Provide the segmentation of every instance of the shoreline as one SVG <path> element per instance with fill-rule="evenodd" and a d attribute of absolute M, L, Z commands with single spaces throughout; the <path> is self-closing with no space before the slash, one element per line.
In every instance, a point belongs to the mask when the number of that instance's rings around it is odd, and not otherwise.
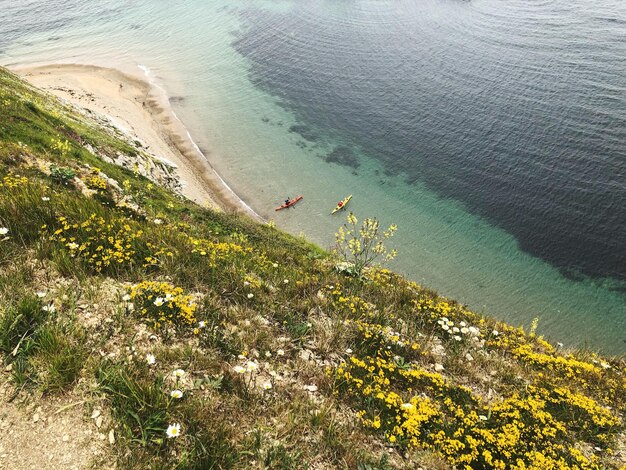
<path fill-rule="evenodd" d="M 53 63 L 45 64 L 11 66 L 10 70 L 40 89 L 81 107 L 107 117 L 121 130 L 143 142 L 152 154 L 175 165 L 177 174 L 183 184 L 182 195 L 199 204 L 223 211 L 244 213 L 260 222 L 265 221 L 238 196 L 212 166 L 172 108 L 166 91 L 152 80 L 148 69 L 139 65 L 137 75 L 117 69 L 93 65 Z"/>
<path fill-rule="evenodd" d="M 508 295 L 502 294 L 494 288 L 504 285 L 509 288 L 513 285 L 508 279 L 485 288 L 486 281 L 491 279 L 488 269 L 492 269 L 494 265 L 494 255 L 501 252 L 493 250 L 489 251 L 485 249 L 480 254 L 479 262 L 489 258 L 490 264 L 480 264 L 472 268 L 472 273 L 477 273 L 470 280 L 478 279 L 479 289 L 474 288 L 472 284 L 463 283 L 467 280 L 461 276 L 456 276 L 457 272 L 448 270 L 452 275 L 446 279 L 443 275 L 446 271 L 439 271 L 439 278 L 432 276 L 428 277 L 413 273 L 407 273 L 407 266 L 393 269 L 425 285 L 427 285 L 447 296 L 468 304 L 476 310 L 515 325 L 524 324 L 530 324 L 532 317 L 526 318 L 527 312 L 539 312 L 542 317 L 542 327 L 545 334 L 550 337 L 558 338 L 561 327 L 558 323 L 565 317 L 561 313 L 561 309 L 574 319 L 573 323 L 586 320 L 586 317 L 578 314 L 577 306 L 566 297 L 561 302 L 562 306 L 553 307 L 550 303 L 540 304 L 544 296 L 545 289 L 539 287 L 538 277 L 523 277 L 524 287 L 530 292 L 523 294 L 525 298 L 531 298 L 531 307 L 525 306 L 508 310 L 505 306 L 513 303 L 509 301 Z M 126 66 L 120 70 L 114 63 L 113 68 L 88 65 L 54 64 L 21 64 L 12 66 L 11 70 L 21 75 L 31 73 L 43 75 L 41 80 L 49 76 L 60 80 L 59 75 L 65 75 L 68 80 L 76 80 L 78 75 L 96 77 L 102 71 L 111 73 L 114 81 L 117 76 L 128 77 L 132 81 L 138 80 L 155 101 L 154 106 L 161 106 L 154 111 L 158 113 L 168 113 L 169 124 L 176 125 L 175 129 L 179 129 L 178 135 L 172 136 L 168 145 L 176 147 L 176 141 L 184 142 L 187 150 L 191 155 L 203 159 L 199 163 L 204 167 L 209 167 L 213 174 L 213 184 L 227 195 L 232 194 L 233 200 L 232 205 L 225 204 L 223 208 L 227 211 L 242 211 L 247 213 L 243 202 L 238 202 L 238 198 L 229 186 L 210 166 L 200 149 L 194 148 L 195 144 L 189 132 L 171 108 L 165 90 L 157 83 L 150 80 L 150 71 L 141 69 L 141 65 L 133 65 L 136 69 L 136 77 Z M 599 293 L 603 294 L 607 291 L 600 292 L 597 287 L 579 283 L 582 287 L 565 285 L 561 278 L 545 271 L 535 271 L 535 267 L 525 262 L 514 259 L 505 265 L 500 262 L 501 256 L 497 260 L 496 267 L 507 267 L 512 264 L 514 268 L 520 267 L 513 273 L 532 274 L 539 272 L 542 283 L 545 278 L 555 287 L 552 292 L 569 294 L 574 293 L 571 298 L 578 297 L 580 291 L 585 293 L 586 297 L 592 299 L 589 303 L 592 307 L 609 305 L 611 313 L 610 321 L 614 322 L 616 317 L 612 312 L 618 312 L 623 304 L 618 304 L 610 297 L 610 303 L 604 301 L 604 297 L 600 300 L 596 300 Z M 608 336 L 598 332 L 603 330 L 596 324 L 592 322 L 586 328 L 593 329 L 590 333 L 581 333 L 573 328 L 569 328 L 573 338 L 568 338 L 571 344 L 585 344 L 589 337 L 593 347 L 617 354 L 622 354 L 621 337 L 618 344 L 605 338 Z M 159 125 L 158 116 L 150 114 L 141 118 L 151 125 Z M 195 177 L 193 163 L 185 160 L 181 163 L 176 162 L 180 169 L 186 168 L 191 170 L 191 174 Z M 66 94 L 60 95 L 69 101 L 76 102 L 83 107 L 92 107 L 90 103 L 73 100 Z M 131 97 L 123 98 L 141 111 L 141 100 L 135 103 Z M 211 198 L 214 204 L 223 204 L 218 194 Z M 38 87 L 54 94 L 59 94 L 52 90 L 35 83 Z M 118 83 L 113 83 L 114 89 L 112 95 L 120 94 L 117 89 Z M 197 184 L 201 188 L 210 187 L 201 180 Z M 263 218 L 255 214 L 253 218 L 263 222 Z M 183 177 L 190 187 L 196 179 L 189 181 Z M 130 86 L 124 84 L 124 96 Z M 440 209 L 438 204 L 425 207 Z M 509 242 L 495 239 L 504 246 Z M 515 291 L 510 297 L 515 299 L 518 295 Z M 101 114 L 110 115 L 108 108 Z M 293 236 L 297 236 L 298 231 L 292 231 Z M 32 83 L 31 77 L 24 77 Z M 120 96 L 115 96 L 115 100 L 120 100 Z M 543 325 L 544 319 L 547 323 L 547 327 Z M 439 230 L 444 230 L 439 226 L 435 226 Z M 447 283 L 447 287 L 439 282 Z M 451 218 L 457 215 L 453 212 Z M 505 307 L 498 307 L 504 303 Z M 451 240 L 456 243 L 456 238 Z M 140 134 L 142 141 L 144 136 Z M 151 110 L 154 105 L 150 104 Z M 303 229 L 300 233 L 305 233 Z M 181 158 L 185 159 L 184 154 Z"/>

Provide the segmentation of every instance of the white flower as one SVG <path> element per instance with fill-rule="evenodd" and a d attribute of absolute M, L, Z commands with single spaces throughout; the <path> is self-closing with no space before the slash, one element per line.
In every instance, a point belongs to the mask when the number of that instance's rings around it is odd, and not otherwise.
<path fill-rule="evenodd" d="M 454 332 L 452 333 L 458 333 L 460 331 L 458 327 L 453 327 L 452 331 Z"/>
<path fill-rule="evenodd" d="M 51 313 L 55 312 L 56 310 L 55 306 L 53 304 L 49 304 L 49 305 L 44 306 L 43 305 L 42 310 L 46 312 Z"/>
<path fill-rule="evenodd" d="M 234 366 L 233 369 L 236 373 L 241 374 L 245 373 L 246 372 L 246 368 L 242 367 L 244 366 L 236 365 L 238 366 Z"/>
<path fill-rule="evenodd" d="M 172 398 L 179 399 L 183 397 L 183 393 L 181 390 L 175 389 L 177 390 L 173 390 L 169 393 Z"/>
<path fill-rule="evenodd" d="M 154 303 L 154 305 L 158 307 L 163 305 L 164 303 L 164 299 L 161 297 L 157 297 L 153 303 Z"/>
<path fill-rule="evenodd" d="M 273 263 L 273 267 L 276 268 L 278 268 L 279 264 L 278 266 L 278 263 Z"/>
<path fill-rule="evenodd" d="M 600 362 L 601 367 L 605 369 L 608 369 L 612 367 L 607 363 L 602 361 L 603 362 Z"/>
<path fill-rule="evenodd" d="M 123 301 L 127 302 L 131 300 L 131 296 L 129 294 L 125 294 L 122 298 Z"/>
<path fill-rule="evenodd" d="M 270 390 L 272 388 L 272 384 L 269 382 L 264 382 L 262 386 L 264 390 Z"/>
<path fill-rule="evenodd" d="M 468 362 L 470 362 L 474 360 L 472 355 L 470 353 L 466 353 L 465 358 Z"/>
<path fill-rule="evenodd" d="M 47 294 L 46 292 L 42 291 L 38 292 L 36 292 L 37 297 L 40 298 L 44 298 Z"/>
<path fill-rule="evenodd" d="M 248 361 L 246 364 L 246 369 L 251 372 L 256 370 L 258 369 L 258 365 L 256 362 L 252 361 Z"/>
<path fill-rule="evenodd" d="M 480 330 L 477 328 L 473 326 L 470 326 L 468 329 L 471 335 L 476 336 L 480 334 Z"/>
<path fill-rule="evenodd" d="M 498 336 L 499 334 L 499 332 L 498 331 L 494 329 L 492 332 L 493 337 L 494 336 Z"/>
<path fill-rule="evenodd" d="M 152 354 L 146 354 L 146 360 L 148 364 L 149 365 L 153 365 L 156 363 L 156 359 L 154 355 Z"/>
<path fill-rule="evenodd" d="M 272 355 L 270 351 L 266 351 L 265 353 L 265 357 L 269 358 L 269 357 L 273 356 Z"/>
<path fill-rule="evenodd" d="M 482 421 L 486 421 L 488 419 L 487 416 L 483 415 L 479 415 L 479 419 L 484 420 Z"/>
<path fill-rule="evenodd" d="M 181 428 L 180 424 L 177 423 L 169 425 L 166 431 L 167 437 L 170 438 L 178 437 L 181 433 L 180 428 Z"/>
<path fill-rule="evenodd" d="M 67 245 L 70 250 L 75 250 L 79 248 L 79 245 L 77 243 L 73 242 L 72 242 Z"/>
<path fill-rule="evenodd" d="M 277 356 L 284 356 L 285 352 L 283 349 L 278 349 L 276 352 Z"/>
<path fill-rule="evenodd" d="M 42 199 L 41 197 L 42 201 L 46 202 L 50 201 L 50 198 L 48 197 L 42 197 Z"/>
<path fill-rule="evenodd" d="M 601 452 L 602 450 L 601 448 L 596 446 L 595 448 L 594 446 L 594 450 L 598 451 L 596 452 Z"/>
<path fill-rule="evenodd" d="M 352 354 L 353 350 L 349 348 L 348 348 L 344 351 L 348 354 Z"/>
<path fill-rule="evenodd" d="M 154 225 L 159 225 L 163 223 L 163 220 L 158 218 L 154 219 Z"/>
<path fill-rule="evenodd" d="M 0 235 L 6 235 L 9 231 L 9 229 L 4 227 L 0 227 Z"/>
<path fill-rule="evenodd" d="M 435 371 L 440 372 L 444 370 L 444 366 L 442 364 L 436 363 L 434 367 Z"/>
<path fill-rule="evenodd" d="M 319 388 L 315 385 L 307 385 L 303 387 L 304 389 L 305 390 L 311 392 L 316 392 L 318 389 Z"/>
<path fill-rule="evenodd" d="M 414 407 L 414 405 L 410 403 L 404 403 L 401 405 L 401 409 L 404 410 L 412 410 Z"/>
<path fill-rule="evenodd" d="M 205 328 L 206 326 L 206 322 L 204 321 L 199 321 L 198 326 L 200 328 Z"/>
<path fill-rule="evenodd" d="M 289 280 L 288 279 L 284 279 L 283 283 L 284 281 L 284 284 L 288 284 L 289 282 Z"/>
<path fill-rule="evenodd" d="M 249 293 L 248 295 L 247 293 L 247 298 L 250 299 L 254 297 L 254 294 L 253 293 Z"/>
<path fill-rule="evenodd" d="M 182 378 L 185 374 L 185 371 L 181 369 L 177 369 L 172 372 L 174 378 L 178 379 Z"/>
<path fill-rule="evenodd" d="M 564 346 L 563 343 L 559 342 L 558 341 L 557 346 L 558 348 L 562 348 Z"/>
<path fill-rule="evenodd" d="M 456 341 L 461 341 L 462 339 L 462 337 L 457 335 L 455 335 L 454 338 Z"/>
<path fill-rule="evenodd" d="M 463 334 L 467 334 L 469 331 L 470 330 L 466 327 L 462 327 L 460 330 L 461 333 Z"/>
<path fill-rule="evenodd" d="M 450 330 L 449 329 L 449 326 L 446 324 L 445 324 L 441 326 L 443 327 L 442 328 L 446 331 Z"/>
<path fill-rule="evenodd" d="M 462 321 L 458 324 L 462 327 L 466 327 L 467 326 L 465 322 L 463 321 Z"/>
<path fill-rule="evenodd" d="M 127 310 L 130 312 L 134 311 L 135 307 L 133 303 L 128 303 L 127 306 Z"/>

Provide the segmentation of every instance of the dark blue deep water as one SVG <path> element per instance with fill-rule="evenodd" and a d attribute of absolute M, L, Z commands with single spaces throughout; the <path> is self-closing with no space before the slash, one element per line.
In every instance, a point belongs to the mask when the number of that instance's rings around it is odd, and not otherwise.
<path fill-rule="evenodd" d="M 294 10 L 260 14 L 257 9 L 241 13 L 247 26 L 238 36 L 234 45 L 251 63 L 251 79 L 295 113 L 301 124 L 292 128 L 311 144 L 329 136 L 343 143 L 332 158 L 357 167 L 361 156 L 382 161 L 387 173 L 404 175 L 408 182 L 422 182 L 440 195 L 461 201 L 467 209 L 514 235 L 521 249 L 558 267 L 564 275 L 574 278 L 585 276 L 626 280 L 626 9 L 623 2 L 547 1 L 482 2 L 439 0 L 435 1 L 363 2 L 299 2 Z M 347 22 L 343 9 L 350 9 L 351 16 Z M 441 18 L 443 2 L 447 18 Z"/>

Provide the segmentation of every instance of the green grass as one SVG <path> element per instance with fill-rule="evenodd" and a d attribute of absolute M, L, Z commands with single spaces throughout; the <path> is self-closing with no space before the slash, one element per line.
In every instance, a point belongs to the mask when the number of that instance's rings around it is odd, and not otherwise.
<path fill-rule="evenodd" d="M 85 346 L 86 339 L 83 333 L 76 330 L 74 326 L 69 325 L 62 329 L 57 326 L 46 326 L 39 331 L 34 346 L 34 353 L 30 361 L 37 372 L 37 382 L 40 389 L 43 393 L 53 393 L 62 391 L 77 382 L 88 356 Z"/>
<path fill-rule="evenodd" d="M 14 306 L 8 307 L 2 314 L 0 318 L 0 350 L 5 354 L 5 361 L 12 362 L 16 357 L 28 355 L 34 345 L 33 341 L 49 314 L 42 309 L 43 306 L 41 300 L 34 295 L 29 295 L 16 302 Z"/>
<path fill-rule="evenodd" d="M 165 445 L 164 435 L 168 422 L 168 412 L 170 401 L 164 392 L 162 376 L 150 377 L 143 371 L 112 364 L 104 363 L 97 372 L 97 378 L 100 384 L 100 388 L 110 397 L 112 409 L 116 417 L 120 421 L 127 436 L 131 441 L 142 446 L 152 445 L 157 451 Z"/>
<path fill-rule="evenodd" d="M 4 355 L 5 362 L 11 365 L 15 383 L 22 386 L 29 383 L 36 384 L 43 393 L 52 393 L 64 390 L 76 382 L 87 358 L 86 344 L 87 339 L 75 325 L 69 324 L 62 328 L 55 320 L 56 312 L 43 310 L 50 305 L 44 304 L 36 295 L 30 294 L 22 298 L 0 314 L 0 350 Z"/>

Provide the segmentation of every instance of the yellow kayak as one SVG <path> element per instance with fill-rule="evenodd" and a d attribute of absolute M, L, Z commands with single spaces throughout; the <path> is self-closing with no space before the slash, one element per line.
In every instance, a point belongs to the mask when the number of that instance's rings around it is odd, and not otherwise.
<path fill-rule="evenodd" d="M 337 205 L 333 211 L 330 213 L 333 214 L 345 208 L 349 201 L 351 200 L 352 196 L 353 195 L 350 195 L 345 198 L 339 203 Z"/>

